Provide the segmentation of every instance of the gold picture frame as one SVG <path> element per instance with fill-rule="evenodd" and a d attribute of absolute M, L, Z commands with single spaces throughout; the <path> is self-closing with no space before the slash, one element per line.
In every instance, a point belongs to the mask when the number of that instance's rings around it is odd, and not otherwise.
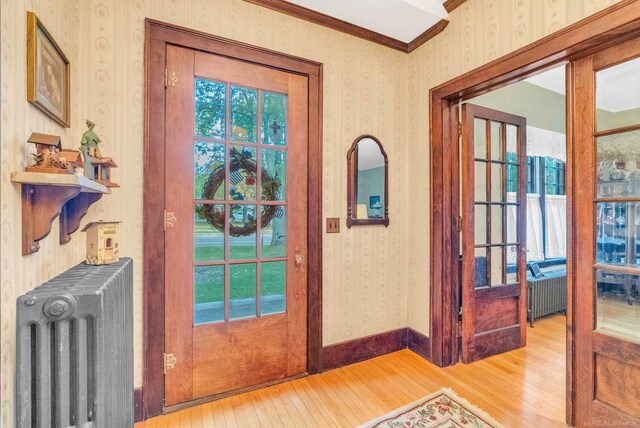
<path fill-rule="evenodd" d="M 27 12 L 27 100 L 49 117 L 64 127 L 70 127 L 70 62 L 34 12 Z"/>

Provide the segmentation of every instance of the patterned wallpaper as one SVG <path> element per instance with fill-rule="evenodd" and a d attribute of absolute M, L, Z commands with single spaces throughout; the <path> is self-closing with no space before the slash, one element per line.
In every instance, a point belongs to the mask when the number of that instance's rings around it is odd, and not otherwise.
<path fill-rule="evenodd" d="M 325 345 L 405 326 L 428 332 L 428 98 L 429 88 L 545 35 L 615 2 L 611 0 L 470 0 L 451 15 L 452 21 L 444 33 L 413 53 L 408 55 L 236 0 L 29 0 L 1 2 L 2 75 L 1 146 L 0 263 L 1 425 L 12 426 L 15 317 L 15 297 L 84 259 L 84 236 L 75 234 L 70 245 L 58 246 L 57 221 L 36 255 L 21 257 L 20 187 L 10 183 L 10 172 L 24 167 L 28 158 L 25 140 L 32 131 L 62 135 L 64 146 L 75 147 L 84 131 L 83 119 L 92 118 L 103 141 L 102 150 L 118 162 L 113 179 L 123 186 L 92 207 L 84 222 L 99 219 L 122 220 L 121 254 L 134 257 L 135 329 L 135 385 L 142 384 L 142 182 L 144 17 L 149 17 L 322 62 L 324 66 L 323 216 L 346 217 L 346 153 L 356 136 L 369 132 L 382 140 L 390 160 L 390 226 L 347 229 L 343 219 L 341 234 L 324 235 L 323 325 Z M 25 102 L 25 10 L 35 11 L 65 51 L 72 64 L 72 129 L 62 129 Z"/>
<path fill-rule="evenodd" d="M 428 95 L 429 89 L 537 40 L 617 2 L 613 0 L 469 0 L 450 14 L 450 22 L 445 31 L 409 55 L 409 96 L 408 139 L 412 143 L 407 162 L 407 170 L 415 172 L 410 178 L 408 185 L 412 192 L 407 196 L 415 207 L 429 207 L 429 144 L 429 121 L 429 104 Z M 408 321 L 410 326 L 422 332 L 429 333 L 429 292 L 428 288 L 429 258 L 429 209 L 420 211 L 425 215 L 414 216 L 407 244 L 410 249 L 408 263 Z"/>

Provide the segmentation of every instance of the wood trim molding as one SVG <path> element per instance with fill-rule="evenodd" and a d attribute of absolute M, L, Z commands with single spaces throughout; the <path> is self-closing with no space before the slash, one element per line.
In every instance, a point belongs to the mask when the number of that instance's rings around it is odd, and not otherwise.
<path fill-rule="evenodd" d="M 133 395 L 134 399 L 134 422 L 141 422 L 143 419 L 143 393 L 142 388 L 136 388 Z"/>
<path fill-rule="evenodd" d="M 402 328 L 339 343 L 323 348 L 323 364 L 322 371 L 326 371 L 373 358 L 404 349 L 409 349 L 426 359 L 430 361 L 429 354 L 429 338 L 422 334 L 410 328 Z"/>
<path fill-rule="evenodd" d="M 164 407 L 164 382 L 163 367 L 164 337 L 164 234 L 157 232 L 163 230 L 165 160 L 164 135 L 165 105 L 164 69 L 167 43 L 263 65 L 285 71 L 307 76 L 309 88 L 308 123 L 308 241 L 314 243 L 308 248 L 307 369 L 308 374 L 319 373 L 322 363 L 322 103 L 322 86 L 323 72 L 321 63 L 304 59 L 170 24 L 148 19 L 145 23 L 145 95 L 143 227 L 144 244 L 143 277 L 144 359 L 142 415 L 143 419 L 162 414 Z"/>
<path fill-rule="evenodd" d="M 445 29 L 448 24 L 448 20 L 443 20 L 427 30 L 408 43 L 356 25 L 322 13 L 304 7 L 285 0 L 243 0 L 246 2 L 267 8 L 300 19 L 332 29 L 356 37 L 400 51 L 408 54 L 440 33 Z M 467 0 L 447 0 L 444 4 L 445 8 L 449 13 Z"/>
<path fill-rule="evenodd" d="M 457 234 L 452 219 L 457 217 L 459 210 L 457 197 L 450 196 L 459 190 L 459 178 L 457 174 L 451 175 L 449 171 L 458 171 L 456 146 L 458 138 L 456 114 L 459 102 L 521 80 L 528 76 L 588 55 L 640 35 L 640 0 L 622 0 L 616 4 L 537 41 L 431 89 L 429 94 L 430 112 L 430 204 L 432 208 L 430 246 L 430 334 L 431 360 L 442 367 L 457 363 L 457 339 L 455 323 L 458 317 L 458 267 Z M 570 402 L 575 386 L 575 369 L 572 343 L 567 343 L 567 382 L 567 421 L 572 422 L 575 409 Z M 568 302 L 567 325 L 567 339 L 573 340 L 575 307 Z M 575 254 L 576 243 L 575 238 L 570 231 L 568 253 Z M 575 129 L 567 127 L 568 148 L 572 148 Z M 570 281 L 568 296 L 576 296 L 575 281 Z M 568 258 L 568 271 L 574 277 L 573 264 Z M 571 105 L 573 95 L 568 90 L 567 103 Z M 567 110 L 567 121 L 571 120 L 571 111 Z M 574 209 L 568 205 L 568 213 L 573 215 Z M 569 151 L 568 164 L 572 163 Z"/>

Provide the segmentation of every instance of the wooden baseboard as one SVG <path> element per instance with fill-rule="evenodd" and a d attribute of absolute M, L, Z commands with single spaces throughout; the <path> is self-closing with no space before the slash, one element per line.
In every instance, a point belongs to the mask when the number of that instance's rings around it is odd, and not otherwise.
<path fill-rule="evenodd" d="M 399 329 L 343 342 L 325 347 L 323 349 L 322 367 L 323 371 L 329 370 L 358 362 L 403 349 L 407 348 L 407 328 Z"/>
<path fill-rule="evenodd" d="M 431 362 L 431 358 L 430 345 L 429 337 L 411 328 L 407 328 L 408 343 L 407 347 L 412 351 Z"/>
<path fill-rule="evenodd" d="M 140 422 L 144 420 L 143 409 L 143 395 L 142 388 L 135 388 L 134 391 L 134 422 Z"/>

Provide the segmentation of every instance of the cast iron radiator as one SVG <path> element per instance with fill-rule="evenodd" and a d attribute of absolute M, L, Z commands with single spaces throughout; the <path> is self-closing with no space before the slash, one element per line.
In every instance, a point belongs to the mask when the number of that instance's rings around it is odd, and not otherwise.
<path fill-rule="evenodd" d="M 567 291 L 566 270 L 559 270 L 545 273 L 543 277 L 537 278 L 527 277 L 528 293 L 528 301 L 527 305 L 528 311 L 528 320 L 533 327 L 534 319 L 547 315 L 561 311 L 566 311 L 567 297 Z"/>
<path fill-rule="evenodd" d="M 88 428 L 129 428 L 133 426 L 133 352 L 132 259 L 124 258 L 117 263 L 101 266 L 78 265 L 17 299 L 16 420 L 16 427 L 45 428 L 65 428 L 69 427 Z"/>

